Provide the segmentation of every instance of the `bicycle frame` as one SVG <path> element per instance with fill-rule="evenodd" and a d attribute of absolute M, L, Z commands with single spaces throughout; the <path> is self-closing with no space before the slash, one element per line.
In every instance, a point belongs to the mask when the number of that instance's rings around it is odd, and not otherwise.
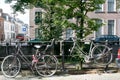
<path fill-rule="evenodd" d="M 89 52 L 87 52 L 83 51 L 77 42 L 77 40 L 75 40 L 73 44 L 73 46 L 70 52 L 70 56 L 72 54 L 75 47 L 77 47 L 77 48 L 80 54 L 81 52 L 81 55 L 86 56 L 92 57 L 91 54 L 92 48 L 93 48 L 95 44 L 91 39 L 89 50 Z M 82 42 L 83 42 L 83 41 L 82 40 Z"/>
<path fill-rule="evenodd" d="M 19 42 L 17 46 L 17 51 L 15 55 L 14 53 L 14 56 L 19 57 L 28 65 L 26 66 L 29 66 L 32 71 L 33 71 L 32 67 L 33 69 L 32 65 L 32 61 L 29 60 L 24 54 L 21 49 L 21 46 Z M 31 55 L 31 57 L 32 57 L 32 56 Z"/>

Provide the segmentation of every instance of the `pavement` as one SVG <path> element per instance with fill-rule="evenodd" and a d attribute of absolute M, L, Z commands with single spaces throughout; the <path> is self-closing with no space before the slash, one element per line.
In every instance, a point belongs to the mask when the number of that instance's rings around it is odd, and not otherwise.
<path fill-rule="evenodd" d="M 67 75 L 69 74 L 63 75 L 58 75 L 60 76 L 55 75 L 51 77 L 46 77 L 32 76 L 24 76 L 24 77 L 20 75 L 19 75 L 15 78 L 7 78 L 2 75 L 0 75 L 0 80 L 120 80 L 120 73 L 105 73 L 103 74 L 87 74 L 73 75 Z"/>
<path fill-rule="evenodd" d="M 63 72 L 65 71 L 61 72 L 63 71 L 56 71 L 58 72 L 54 75 L 50 77 L 43 77 L 33 74 L 32 74 L 30 70 L 22 70 L 19 75 L 14 78 L 8 78 L 4 77 L 4 74 L 3 76 L 0 70 L 0 80 L 120 80 L 120 70 L 115 68 L 111 68 L 109 71 L 109 73 L 107 73 L 103 72 L 103 69 L 99 69 L 101 68 L 97 69 L 87 69 L 81 70 L 67 71 Z"/>
<path fill-rule="evenodd" d="M 108 73 L 105 73 L 103 69 L 104 68 L 86 68 L 82 70 L 68 70 L 67 72 L 67 68 L 65 72 L 63 70 L 63 72 L 59 70 L 58 70 L 56 74 L 50 77 L 43 77 L 36 75 L 32 74 L 30 70 L 22 70 L 19 75 L 14 78 L 8 78 L 4 77 L 4 74 L 3 76 L 0 70 L 0 80 L 120 80 L 120 69 L 119 69 L 115 67 L 113 68 L 112 66 L 110 69 L 109 67 Z"/>

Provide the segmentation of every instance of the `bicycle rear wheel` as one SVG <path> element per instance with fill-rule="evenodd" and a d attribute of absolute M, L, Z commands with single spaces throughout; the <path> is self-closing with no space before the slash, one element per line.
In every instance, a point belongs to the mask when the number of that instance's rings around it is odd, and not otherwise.
<path fill-rule="evenodd" d="M 6 77 L 10 77 L 11 78 L 15 77 L 19 74 L 21 66 L 21 64 L 19 58 L 15 57 L 17 56 L 11 55 L 7 55 L 9 56 L 6 56 L 3 60 L 1 64 L 1 70 L 4 76 Z"/>
<path fill-rule="evenodd" d="M 95 45 L 97 46 L 93 47 L 92 51 L 92 55 L 91 55 L 93 58 L 95 63 L 99 65 L 105 66 L 110 64 L 113 58 L 112 52 L 111 51 L 109 47 L 105 45 Z"/>
<path fill-rule="evenodd" d="M 38 61 L 35 65 L 36 71 L 37 71 L 39 75 L 46 77 L 48 76 L 52 76 L 54 73 L 55 75 L 55 73 L 57 70 L 57 63 L 58 63 L 55 57 L 51 55 L 42 55 L 38 60 Z"/>

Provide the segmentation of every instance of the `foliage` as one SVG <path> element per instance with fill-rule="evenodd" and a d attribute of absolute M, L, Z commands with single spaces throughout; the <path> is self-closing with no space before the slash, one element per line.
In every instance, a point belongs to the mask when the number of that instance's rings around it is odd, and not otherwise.
<path fill-rule="evenodd" d="M 38 3 L 36 7 L 43 7 L 41 8 L 45 10 L 45 12 L 43 12 L 42 23 L 39 28 L 41 31 L 40 35 L 41 34 L 39 37 L 42 39 L 40 40 L 49 40 L 53 38 L 60 39 L 60 36 L 62 36 L 63 29 L 62 26 L 61 22 L 62 22 L 59 16 L 56 16 L 56 14 L 54 10 L 55 10 L 55 4 L 48 2 L 43 1 L 43 3 L 46 3 L 44 4 L 38 5 Z"/>
<path fill-rule="evenodd" d="M 13 3 L 15 4 L 10 7 L 12 7 L 14 11 L 12 12 L 14 13 L 18 12 L 25 13 L 25 9 L 31 8 L 30 7 L 32 2 L 32 4 L 35 4 L 37 0 L 5 0 L 5 3 L 10 3 L 8 4 Z"/>
<path fill-rule="evenodd" d="M 88 35 L 92 33 L 92 32 L 97 30 L 100 26 L 101 25 L 98 25 L 95 21 L 95 19 L 90 19 L 87 15 L 88 12 L 91 12 L 96 10 L 100 8 L 99 5 L 99 4 L 103 4 L 105 0 L 16 0 L 16 1 L 15 5 L 11 6 L 14 8 L 14 11 L 20 11 L 24 12 L 25 7 L 26 8 L 30 8 L 32 4 L 34 6 L 43 8 L 46 12 L 44 15 L 45 15 L 45 17 L 42 22 L 44 24 L 43 27 L 47 26 L 46 27 L 45 30 L 46 31 L 42 33 L 46 33 L 46 32 L 47 30 L 49 35 L 49 33 L 50 33 L 53 28 L 58 29 L 55 27 L 61 27 L 60 31 L 61 30 L 64 28 L 70 27 L 74 30 L 76 31 L 77 37 L 82 38 L 83 38 Z M 75 23 L 71 23 L 69 20 L 74 18 L 76 21 Z M 9 3 L 13 1 L 14 0 L 7 0 L 5 1 Z M 47 34 L 46 34 L 43 36 L 47 35 Z M 59 37 L 61 35 L 60 33 Z M 45 28 L 43 28 L 41 28 L 43 29 Z"/>
<path fill-rule="evenodd" d="M 87 16 L 88 11 L 89 12 L 96 11 L 94 10 L 99 9 L 99 6 L 98 5 L 103 3 L 105 1 L 103 0 L 91 0 L 87 1 L 79 0 L 69 0 L 67 1 L 71 1 L 73 2 L 69 2 L 66 4 L 67 8 L 66 12 L 65 12 L 67 19 L 75 18 L 76 20 L 76 24 L 75 22 L 73 27 L 72 27 L 75 31 L 76 29 L 77 37 L 82 38 L 83 38 L 88 35 L 92 33 L 92 32 L 96 30 L 96 28 L 97 28 L 101 27 L 99 26 L 98 25 L 95 21 L 95 19 L 92 19 Z"/>
<path fill-rule="evenodd" d="M 120 0 L 116 0 L 116 4 L 117 2 L 116 7 L 118 9 L 120 9 Z"/>

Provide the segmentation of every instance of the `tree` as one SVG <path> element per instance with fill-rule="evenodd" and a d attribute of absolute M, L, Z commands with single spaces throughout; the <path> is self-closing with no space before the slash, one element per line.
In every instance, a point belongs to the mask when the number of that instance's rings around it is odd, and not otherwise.
<path fill-rule="evenodd" d="M 77 37 L 82 38 L 83 38 L 88 35 L 92 33 L 92 32 L 97 30 L 100 26 L 100 24 L 98 24 L 94 21 L 97 19 L 92 19 L 87 16 L 87 13 L 90 12 L 94 11 L 100 8 L 99 5 L 99 4 L 103 4 L 105 0 L 17 0 L 15 4 L 15 5 L 12 6 L 15 12 L 16 11 L 20 11 L 24 12 L 24 9 L 29 7 L 30 9 L 30 5 L 38 6 L 39 7 L 43 7 L 41 8 L 45 9 L 46 13 L 45 12 L 46 16 L 45 18 L 47 19 L 42 23 L 46 23 L 46 21 L 48 25 L 49 23 L 48 27 L 53 26 L 51 25 L 57 26 L 59 26 L 54 23 L 59 22 L 58 24 L 62 24 L 61 28 L 62 27 L 70 27 L 74 30 L 76 31 Z M 74 18 L 76 19 L 76 23 L 72 23 L 68 20 L 71 19 Z M 6 0 L 6 2 L 11 2 L 14 0 Z M 60 21 L 58 20 L 60 19 Z M 59 19 L 58 18 L 59 16 Z"/>
<path fill-rule="evenodd" d="M 103 4 L 104 2 L 104 0 L 66 0 L 68 1 L 64 4 L 65 6 L 66 7 L 67 7 L 65 11 L 65 15 L 67 19 L 71 19 L 74 18 L 76 19 L 76 23 L 74 23 L 72 27 L 75 31 L 76 29 L 77 37 L 82 38 L 83 38 L 88 35 L 92 33 L 92 32 L 97 30 L 100 26 L 100 24 L 98 24 L 94 21 L 97 19 L 92 19 L 87 16 L 88 11 L 89 12 L 92 12 L 100 8 L 99 5 L 99 4 Z"/>
<path fill-rule="evenodd" d="M 39 28 L 40 28 L 41 32 L 40 34 L 42 35 L 39 37 L 43 40 L 49 40 L 53 38 L 60 39 L 60 36 L 62 36 L 62 31 L 63 31 L 61 23 L 63 21 L 60 21 L 60 19 L 57 15 L 56 17 L 56 12 L 54 11 L 55 9 L 55 4 L 49 1 L 48 1 L 42 0 L 44 1 L 39 2 L 34 6 L 39 7 L 40 7 L 45 10 L 44 14 L 43 12 L 44 18 L 42 18 L 42 22 Z M 40 4 L 41 3 L 43 4 Z"/>
<path fill-rule="evenodd" d="M 39 35 L 37 36 L 41 39 L 39 40 L 51 40 L 53 38 L 60 39 L 60 38 L 62 35 L 62 30 L 63 32 L 62 25 L 61 26 L 60 22 L 63 22 L 59 20 L 61 19 L 56 16 L 55 18 L 56 13 L 54 13 L 54 8 L 55 4 L 54 4 L 49 0 L 32 0 L 34 1 L 29 0 L 25 1 L 27 0 L 19 0 L 19 1 L 17 0 L 15 4 L 15 5 L 12 6 L 12 7 L 14 10 L 14 12 L 20 12 L 24 13 L 24 9 L 27 8 L 31 8 L 32 6 L 39 7 L 45 10 L 45 12 L 42 12 L 42 15 L 44 15 L 44 18 L 39 18 L 42 16 L 37 16 L 39 17 L 35 18 L 35 22 L 39 27 L 39 31 L 38 29 Z M 7 3 L 9 3 L 13 2 L 13 0 L 6 0 Z"/>

